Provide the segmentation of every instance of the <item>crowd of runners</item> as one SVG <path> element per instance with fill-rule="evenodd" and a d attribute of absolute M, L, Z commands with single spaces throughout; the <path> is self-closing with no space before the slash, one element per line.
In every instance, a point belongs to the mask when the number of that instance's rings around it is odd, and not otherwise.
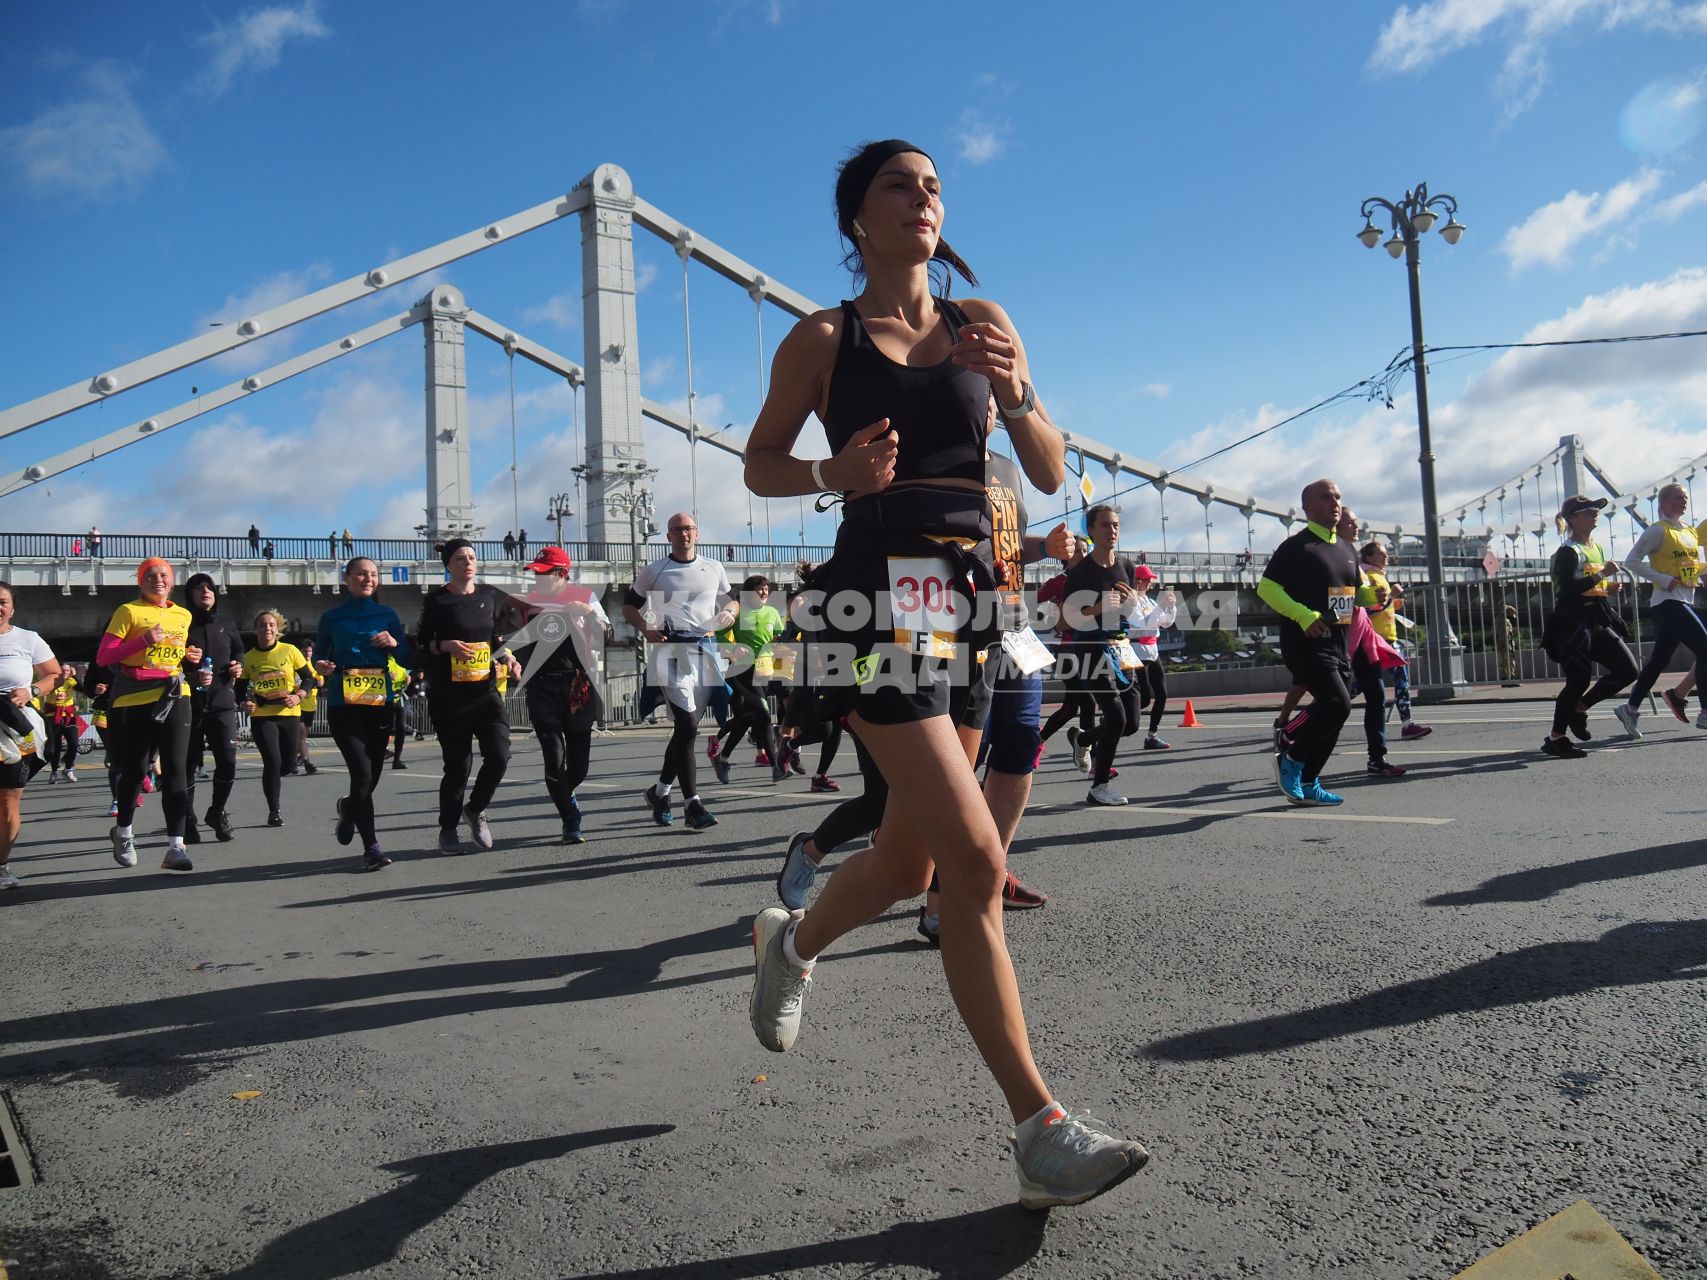
<path fill-rule="evenodd" d="M 782 584 L 754 575 L 735 585 L 722 564 L 702 554 L 693 512 L 668 518 L 669 552 L 641 570 L 623 598 L 622 617 L 647 641 L 646 680 L 670 718 L 656 779 L 640 798 L 652 823 L 701 830 L 716 826 L 699 752 L 721 787 L 745 742 L 774 783 L 807 773 L 802 751 L 817 747 L 811 791 L 841 793 L 831 769 L 850 742 L 860 778 L 812 829 L 779 836 L 778 900 L 753 920 L 752 1030 L 768 1050 L 794 1048 L 817 959 L 840 938 L 903 903 L 919 902 L 917 932 L 941 954 L 950 994 L 1009 1109 L 1022 1201 L 1031 1208 L 1083 1202 L 1134 1174 L 1149 1158 L 1142 1145 L 1059 1103 L 1034 1062 L 1001 914 L 1047 901 L 1006 868 L 1047 740 L 1063 728 L 1090 806 L 1125 806 L 1116 762 L 1129 739 L 1128 769 L 1170 746 L 1160 735 L 1169 696 L 1157 642 L 1179 606 L 1154 569 L 1119 555 L 1120 510 L 1093 506 L 1078 527 L 1031 533 L 1023 491 L 1060 489 L 1066 446 L 1036 392 L 1024 347 L 1007 312 L 990 300 L 951 300 L 949 273 L 975 286 L 977 277 L 942 237 L 941 185 L 928 155 L 893 139 L 863 147 L 839 169 L 835 209 L 860 291 L 838 307 L 805 317 L 782 342 L 747 452 L 746 483 L 761 496 L 833 495 L 842 505 L 834 555 Z M 80 714 L 89 713 L 103 745 L 113 859 L 137 865 L 136 811 L 156 793 L 167 833 L 162 867 L 187 873 L 204 828 L 221 843 L 241 838 L 229 812 L 244 727 L 261 761 L 259 789 L 269 826 L 287 822 L 282 778 L 311 763 L 306 724 L 320 705 L 349 777 L 332 829 L 374 871 L 389 865 L 373 803 L 387 763 L 400 770 L 413 702 L 440 749 L 437 849 L 450 856 L 495 847 L 488 811 L 511 762 L 506 686 L 519 684 L 565 844 L 586 839 L 578 798 L 604 711 L 600 655 L 611 624 L 560 546 L 541 547 L 529 565 L 537 585 L 518 595 L 480 581 L 475 547 L 458 538 L 440 548 L 447 578 L 409 623 L 378 596 L 379 566 L 358 555 L 344 567 L 344 598 L 296 645 L 276 611 L 229 619 L 207 574 L 177 587 L 168 561 L 140 565 L 137 598 L 114 611 L 88 667 L 61 666 L 40 636 L 12 624 L 13 592 L 0 583 L 0 888 L 19 884 L 5 863 L 20 826 L 22 788 L 38 769 L 75 784 Z M 1271 554 L 1256 593 L 1280 618 L 1280 653 L 1293 685 L 1274 728 L 1274 785 L 1293 806 L 1342 805 L 1321 779 L 1360 695 L 1369 776 L 1397 779 L 1405 771 L 1388 758 L 1389 709 L 1407 740 L 1431 732 L 1411 715 L 1408 667 L 1395 630 L 1405 593 L 1387 577 L 1388 548 L 1367 541 L 1331 478 L 1303 489 L 1304 524 Z M 1604 500 L 1566 499 L 1552 572 L 1557 604 L 1541 643 L 1566 672 L 1544 754 L 1581 758 L 1589 707 L 1628 689 L 1614 714 L 1637 737 L 1641 702 L 1680 645 L 1707 657 L 1707 630 L 1694 606 L 1702 531 L 1686 524 L 1687 492 L 1670 485 L 1626 567 L 1652 584 L 1658 643 L 1640 674 L 1611 597 L 1621 579 L 1592 536 Z M 810 416 L 824 424 L 830 456 L 795 456 Z M 1029 599 L 1024 569 L 1045 560 L 1059 570 Z M 1660 695 L 1682 721 L 1692 679 Z M 1059 681 L 1061 705 L 1044 720 L 1045 677 Z M 990 447 L 1003 430 L 1012 456 Z"/>

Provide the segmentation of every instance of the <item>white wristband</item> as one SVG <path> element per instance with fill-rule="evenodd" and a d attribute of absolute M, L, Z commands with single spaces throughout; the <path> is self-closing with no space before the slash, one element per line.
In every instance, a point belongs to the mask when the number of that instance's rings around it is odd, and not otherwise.
<path fill-rule="evenodd" d="M 829 492 L 829 487 L 825 482 L 821 472 L 822 461 L 814 459 L 811 463 L 811 473 L 814 481 L 821 492 Z"/>

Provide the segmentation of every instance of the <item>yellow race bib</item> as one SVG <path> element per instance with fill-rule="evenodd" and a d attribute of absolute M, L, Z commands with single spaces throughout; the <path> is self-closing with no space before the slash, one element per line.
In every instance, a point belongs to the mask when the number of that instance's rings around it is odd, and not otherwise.
<path fill-rule="evenodd" d="M 387 683 L 386 672 L 380 668 L 349 668 L 342 672 L 342 692 L 345 705 L 362 706 L 385 706 L 387 698 Z"/>
<path fill-rule="evenodd" d="M 256 673 L 250 680 L 251 693 L 259 698 L 276 698 L 288 695 L 294 683 L 290 673 L 284 670 L 272 669 Z"/>
<path fill-rule="evenodd" d="M 453 683 L 471 683 L 484 682 L 492 677 L 492 655 L 490 642 L 467 642 L 474 652 L 467 656 L 451 654 L 451 671 Z"/>
<path fill-rule="evenodd" d="M 160 643 L 147 646 L 142 666 L 149 669 L 168 671 L 177 669 L 183 661 L 188 637 L 183 633 L 173 633 L 167 635 Z"/>

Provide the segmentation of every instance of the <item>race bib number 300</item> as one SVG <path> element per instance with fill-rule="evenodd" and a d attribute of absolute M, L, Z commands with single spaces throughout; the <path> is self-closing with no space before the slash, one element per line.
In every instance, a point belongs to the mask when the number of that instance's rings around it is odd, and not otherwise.
<path fill-rule="evenodd" d="M 492 656 L 490 642 L 470 642 L 469 647 L 475 651 L 467 656 L 456 654 L 451 655 L 451 672 L 453 682 L 461 683 L 484 682 L 492 676 Z"/>
<path fill-rule="evenodd" d="M 1349 625 L 1352 620 L 1355 609 L 1355 587 L 1328 587 L 1328 606 L 1334 622 L 1338 625 Z"/>
<path fill-rule="evenodd" d="M 897 645 L 933 657 L 950 658 L 955 654 L 954 638 L 962 621 L 963 604 L 954 593 L 949 562 L 942 558 L 890 556 L 887 561 L 890 590 L 891 619 Z"/>

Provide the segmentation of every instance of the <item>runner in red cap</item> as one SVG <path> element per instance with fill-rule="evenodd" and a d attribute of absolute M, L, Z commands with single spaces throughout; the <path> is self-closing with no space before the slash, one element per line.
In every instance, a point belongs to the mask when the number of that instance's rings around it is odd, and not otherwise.
<path fill-rule="evenodd" d="M 569 583 L 572 560 L 561 546 L 542 547 L 528 568 L 538 576 L 536 589 L 526 597 L 527 625 L 509 641 L 523 661 L 523 683 L 530 720 L 541 750 L 546 788 L 560 817 L 563 844 L 583 844 L 582 817 L 575 793 L 588 774 L 593 728 L 604 712 L 597 686 L 597 663 L 594 655 L 602 643 L 609 621 L 591 588 Z"/>

